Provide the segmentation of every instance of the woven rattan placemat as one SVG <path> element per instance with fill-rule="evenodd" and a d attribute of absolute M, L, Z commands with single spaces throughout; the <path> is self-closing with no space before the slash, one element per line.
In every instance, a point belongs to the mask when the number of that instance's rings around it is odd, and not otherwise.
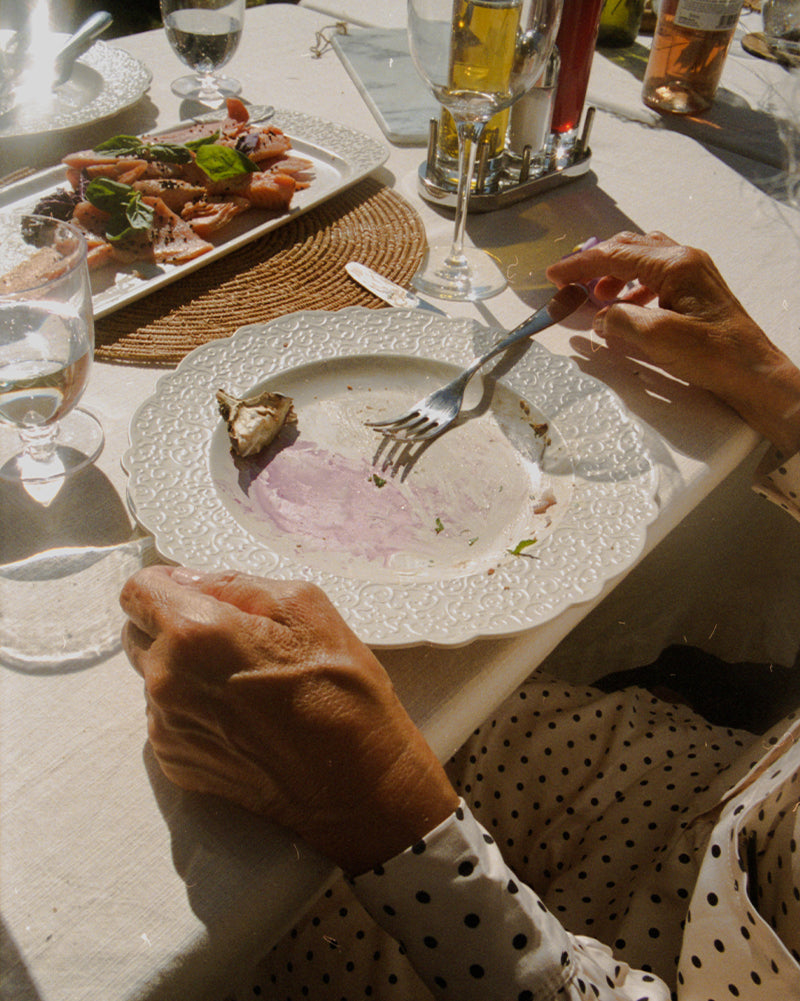
<path fill-rule="evenodd" d="M 175 364 L 197 345 L 229 336 L 240 326 L 255 322 L 264 322 L 287 313 L 310 309 L 334 310 L 355 304 L 380 309 L 384 304 L 358 286 L 344 271 L 346 261 L 358 260 L 402 284 L 408 284 L 425 251 L 425 234 L 421 219 L 411 205 L 372 177 L 362 182 L 250 244 L 97 321 L 95 357 L 100 361 L 166 365 Z"/>

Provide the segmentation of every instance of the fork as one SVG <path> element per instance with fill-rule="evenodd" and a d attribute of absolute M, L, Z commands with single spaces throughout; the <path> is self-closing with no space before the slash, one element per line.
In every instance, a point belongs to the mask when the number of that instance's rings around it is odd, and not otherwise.
<path fill-rule="evenodd" d="M 570 284 L 558 290 L 547 303 L 519 325 L 506 337 L 477 359 L 453 380 L 417 402 L 404 414 L 396 418 L 364 422 L 368 425 L 388 437 L 410 442 L 430 439 L 441 433 L 454 422 L 460 412 L 467 384 L 476 371 L 488 361 L 514 344 L 527 338 L 564 319 L 588 300 L 588 292 L 582 285 Z"/>

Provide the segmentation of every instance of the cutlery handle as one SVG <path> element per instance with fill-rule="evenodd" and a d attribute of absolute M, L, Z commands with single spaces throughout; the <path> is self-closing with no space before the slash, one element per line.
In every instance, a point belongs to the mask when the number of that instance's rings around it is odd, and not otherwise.
<path fill-rule="evenodd" d="M 67 67 L 71 67 L 71 63 L 88 48 L 89 44 L 112 23 L 112 15 L 106 11 L 98 11 L 87 19 L 59 52 L 56 58 L 56 64 L 59 71 L 63 73 Z"/>
<path fill-rule="evenodd" d="M 495 345 L 487 352 L 473 363 L 466 371 L 471 375 L 489 360 L 512 345 L 533 335 L 562 320 L 586 301 L 589 295 L 582 286 L 568 285 L 556 292 L 546 304 L 512 330 L 509 335 Z"/>

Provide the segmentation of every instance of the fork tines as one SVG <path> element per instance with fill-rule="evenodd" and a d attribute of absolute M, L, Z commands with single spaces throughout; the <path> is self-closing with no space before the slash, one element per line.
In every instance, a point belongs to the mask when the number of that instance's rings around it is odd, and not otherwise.
<path fill-rule="evenodd" d="M 439 429 L 438 423 L 425 417 L 418 411 L 413 410 L 400 417 L 379 421 L 368 421 L 364 423 L 388 437 L 400 440 L 418 440 L 432 437 Z"/>

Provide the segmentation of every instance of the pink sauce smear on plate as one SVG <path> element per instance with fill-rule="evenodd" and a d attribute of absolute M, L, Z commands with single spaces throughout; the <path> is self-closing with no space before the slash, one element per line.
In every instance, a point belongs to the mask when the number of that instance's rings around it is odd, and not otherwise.
<path fill-rule="evenodd" d="M 267 522 L 304 549 L 338 552 L 387 566 L 398 553 L 423 559 L 457 546 L 467 558 L 467 533 L 475 534 L 484 520 L 498 486 L 475 484 L 475 471 L 466 464 L 449 467 L 446 475 L 432 481 L 432 476 L 410 476 L 403 482 L 389 471 L 382 473 L 364 458 L 349 458 L 306 440 L 297 440 L 289 447 L 269 451 L 261 461 L 239 463 L 239 505 L 260 521 Z"/>

